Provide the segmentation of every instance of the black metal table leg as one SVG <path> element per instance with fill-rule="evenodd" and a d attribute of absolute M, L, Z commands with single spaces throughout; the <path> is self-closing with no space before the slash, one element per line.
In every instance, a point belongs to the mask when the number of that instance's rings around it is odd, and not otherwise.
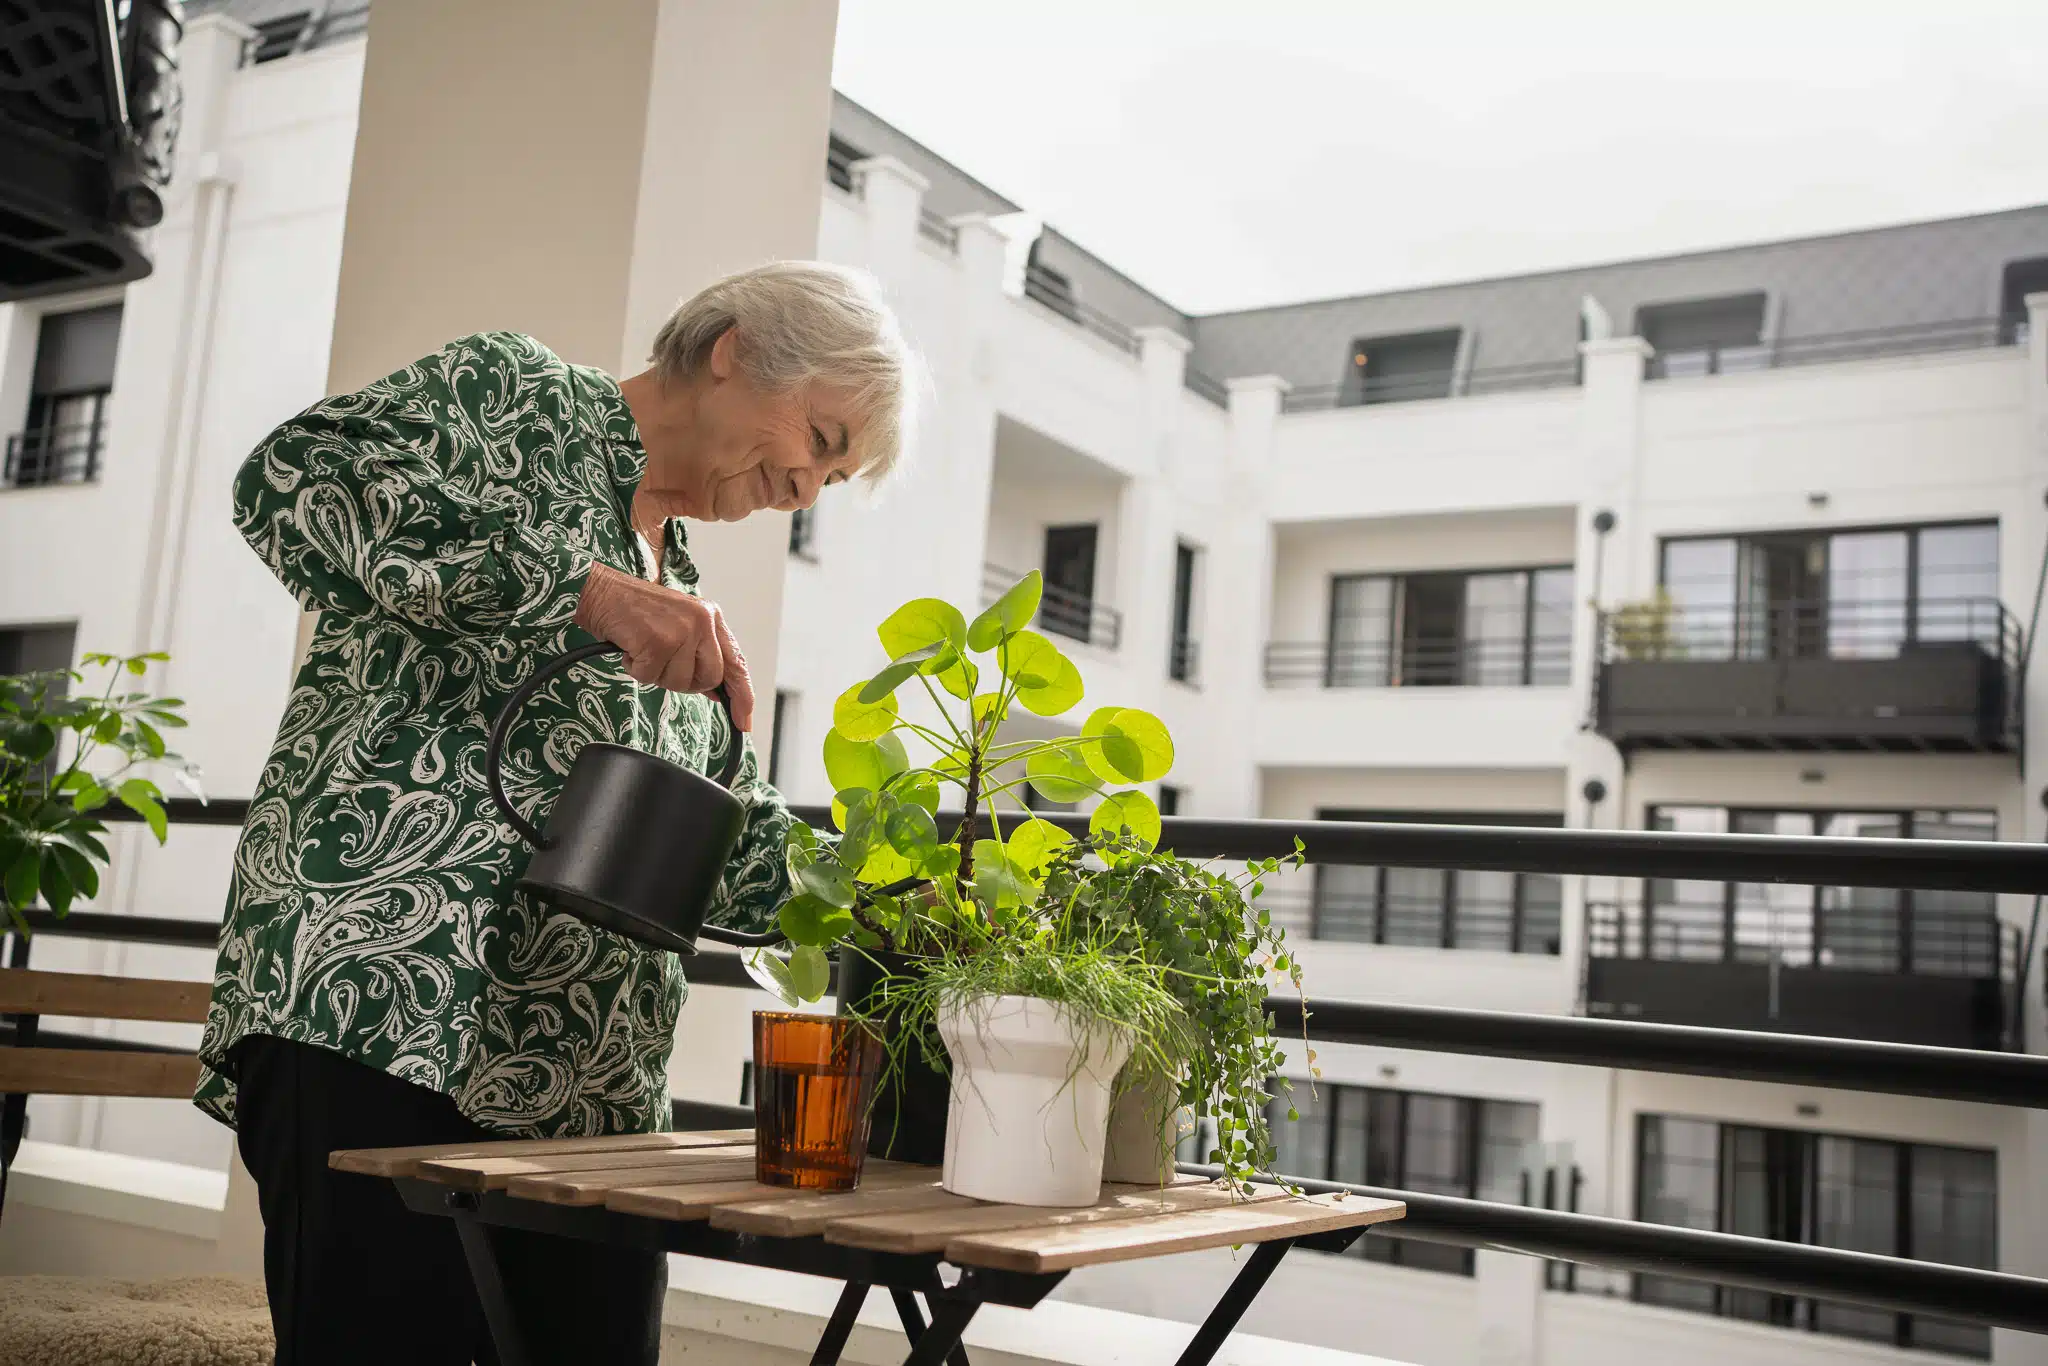
<path fill-rule="evenodd" d="M 914 1343 L 905 1366 L 936 1366 L 960 1346 L 963 1334 L 980 1306 L 981 1301 L 961 1298 L 947 1298 L 934 1301 L 931 1322 Z"/>
<path fill-rule="evenodd" d="M 1207 1366 L 1266 1283 L 1295 1240 L 1283 1239 L 1259 1244 L 1178 1359 L 1177 1366 Z"/>
<path fill-rule="evenodd" d="M 845 1286 L 811 1359 L 811 1366 L 836 1366 L 871 1287 L 867 1283 L 848 1281 Z"/>
<path fill-rule="evenodd" d="M 474 1194 L 459 1192 L 448 1195 L 449 1208 L 501 1366 L 529 1366 L 530 1358 L 524 1338 L 512 1312 L 500 1268 L 486 1228 L 475 1216 L 477 1202 Z"/>
<path fill-rule="evenodd" d="M 914 1293 L 908 1289 L 892 1288 L 891 1294 L 908 1340 L 914 1348 L 926 1330 L 924 1315 Z M 948 1366 L 970 1366 L 964 1343 L 956 1344 L 947 1357 Z"/>

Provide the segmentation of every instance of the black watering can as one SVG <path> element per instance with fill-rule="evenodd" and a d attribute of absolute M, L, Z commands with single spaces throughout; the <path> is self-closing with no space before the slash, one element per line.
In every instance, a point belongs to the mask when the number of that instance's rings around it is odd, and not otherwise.
<path fill-rule="evenodd" d="M 744 759 L 744 740 L 737 728 L 724 767 L 714 780 L 637 749 L 604 742 L 590 743 L 579 754 L 541 832 L 515 811 L 504 789 L 501 770 L 504 745 L 514 716 L 538 688 L 576 663 L 621 648 L 607 641 L 574 648 L 539 667 L 508 699 L 491 727 L 486 772 L 492 797 L 505 817 L 536 850 L 518 886 L 540 899 L 596 925 L 654 947 L 691 955 L 698 937 L 746 947 L 780 944 L 780 933 L 749 934 L 702 925 L 703 919 L 744 828 L 745 810 L 729 789 Z M 716 697 L 731 724 L 730 702 L 721 688 Z"/>

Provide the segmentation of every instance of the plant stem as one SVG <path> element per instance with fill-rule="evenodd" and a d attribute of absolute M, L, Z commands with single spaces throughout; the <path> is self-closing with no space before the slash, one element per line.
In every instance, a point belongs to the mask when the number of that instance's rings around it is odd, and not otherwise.
<path fill-rule="evenodd" d="M 980 800 L 981 756 L 978 743 L 970 749 L 964 798 L 964 814 L 957 841 L 961 852 L 960 864 L 956 876 L 956 891 L 964 897 L 973 877 L 974 846 L 977 830 L 977 811 Z"/>

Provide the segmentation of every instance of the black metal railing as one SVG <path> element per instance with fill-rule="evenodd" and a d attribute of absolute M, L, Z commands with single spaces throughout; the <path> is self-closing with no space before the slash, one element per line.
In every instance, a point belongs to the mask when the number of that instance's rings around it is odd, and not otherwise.
<path fill-rule="evenodd" d="M 104 423 L 96 417 L 92 422 L 32 428 L 8 438 L 3 465 L 0 465 L 0 487 L 21 488 L 93 482 L 97 478 L 104 441 Z"/>
<path fill-rule="evenodd" d="M 1200 651 L 1199 642 L 1177 635 L 1171 641 L 1169 647 L 1168 673 L 1171 680 L 1193 685 L 1199 681 Z"/>
<path fill-rule="evenodd" d="M 1061 274 L 1033 265 L 1027 266 L 1023 284 L 1024 295 L 1134 357 L 1140 353 L 1141 346 L 1133 330 L 1124 323 L 1084 302 L 1074 294 L 1071 284 Z"/>
<path fill-rule="evenodd" d="M 1264 678 L 1270 687 L 1367 688 L 1453 686 L 1565 686 L 1570 681 L 1571 641 L 1568 626 L 1556 631 L 1504 630 L 1455 639 L 1382 639 L 1351 642 L 1268 642 L 1264 654 Z"/>
<path fill-rule="evenodd" d="M 2002 921 L 1993 910 L 1972 911 L 1934 907 L 1886 908 L 1799 905 L 1780 915 L 1763 906 L 1729 906 L 1718 896 L 1710 902 L 1675 900 L 1621 903 L 1598 901 L 1587 904 L 1587 951 L 1592 957 L 1670 962 L 1776 964 L 1824 971 L 1969 978 L 2012 984 L 2017 980 L 2021 951 L 2020 928 Z"/>
<path fill-rule="evenodd" d="M 1257 901 L 1290 936 L 1323 942 L 1547 955 L 1560 953 L 1562 933 L 1562 902 L 1520 889 L 1513 895 L 1476 895 L 1465 889 L 1433 893 L 1357 892 L 1321 886 L 1312 889 L 1293 887 L 1267 890 Z"/>
<path fill-rule="evenodd" d="M 1046 582 L 1043 587 L 1037 623 L 1042 630 L 1113 651 L 1120 646 L 1122 614 L 1116 609 L 1102 605 L 1092 597 Z M 992 603 L 1021 577 L 1020 573 L 992 564 L 984 564 L 982 604 Z"/>
<path fill-rule="evenodd" d="M 928 208 L 920 207 L 917 229 L 921 236 L 937 245 L 949 254 L 957 252 L 959 243 L 959 227 Z"/>
<path fill-rule="evenodd" d="M 1222 382 L 1188 365 L 1183 372 L 1183 384 L 1186 389 L 1218 407 L 1227 409 L 1229 405 L 1229 394 L 1227 386 Z"/>
<path fill-rule="evenodd" d="M 2017 617 L 1995 598 L 1984 596 L 1909 599 L 1776 600 L 1760 602 L 1686 605 L 1669 598 L 1604 610 L 1598 619 L 1601 661 L 1714 661 L 1788 659 L 1889 659 L 1917 649 L 1982 648 L 2011 666 L 2018 662 L 2022 637 Z"/>
<path fill-rule="evenodd" d="M 1287 392 L 1282 399 L 1282 412 L 1301 412 L 1449 398 L 1477 396 L 1576 386 L 1580 381 L 1579 361 L 1570 359 L 1470 369 L 1462 374 L 1450 369 L 1387 376 L 1354 378 L 1335 384 L 1296 387 Z"/>
<path fill-rule="evenodd" d="M 2016 334 L 2009 322 L 1996 318 L 1942 321 L 1672 350 L 1651 355 L 1644 366 L 1647 379 L 1677 378 L 1756 371 L 1838 361 L 1980 349 L 2016 344 Z"/>
<path fill-rule="evenodd" d="M 1256 858 L 1302 850 L 1315 862 L 1540 873 L 2039 894 L 2048 890 L 2048 846 L 2010 843 L 1575 830 L 1544 828 L 1166 818 L 1161 844 L 1189 857 Z M 1267 1003 L 1277 1033 L 1320 1041 L 1716 1077 L 2048 1110 L 2048 1057 L 1617 1020 L 1291 998 L 1283 993 Z M 1984 1325 L 2048 1334 L 2048 1281 L 1988 1270 L 1424 1193 L 1311 1181 L 1307 1186 L 1407 1201 L 1407 1218 L 1377 1230 L 1382 1236 L 1515 1251 L 1542 1258 L 1695 1279 Z M 39 914 L 40 932 L 211 945 L 218 928 L 210 923 L 109 916 L 85 910 L 58 922 Z M 689 977 L 705 986 L 751 987 L 737 955 L 708 951 L 689 961 Z M 175 802 L 172 817 L 234 825 L 246 804 Z M 743 1108 L 678 1105 L 679 1121 L 746 1122 Z M 1084 830 L 1086 814 L 1046 813 L 1045 820 Z M 824 824 L 824 809 L 797 808 L 799 817 Z"/>

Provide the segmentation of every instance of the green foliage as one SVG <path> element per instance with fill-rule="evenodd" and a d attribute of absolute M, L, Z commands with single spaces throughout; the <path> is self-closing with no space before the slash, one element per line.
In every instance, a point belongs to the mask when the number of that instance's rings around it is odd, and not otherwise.
<path fill-rule="evenodd" d="M 1244 888 L 1278 863 L 1253 864 L 1239 883 L 1155 849 L 1163 828 L 1155 801 L 1142 787 L 1169 774 L 1175 758 L 1172 736 L 1159 718 L 1136 708 L 1099 707 L 1066 734 L 1020 741 L 1001 738 L 1018 709 L 1046 719 L 1068 716 L 1084 701 L 1080 669 L 1050 639 L 1030 629 L 1043 589 L 1035 571 L 1008 589 L 972 621 L 939 599 L 915 599 L 887 617 L 876 633 L 888 663 L 838 698 L 822 755 L 834 792 L 836 840 L 793 826 L 786 848 L 793 893 L 779 915 L 792 952 L 749 955 L 755 979 L 793 1004 L 824 995 L 824 951 L 888 950 L 921 958 L 927 970 L 887 982 L 875 1008 L 929 1021 L 942 1003 L 991 993 L 1039 996 L 1134 1040 L 1123 1083 L 1164 1089 L 1217 1121 L 1220 1145 L 1213 1157 L 1241 1189 L 1272 1164 L 1264 1089 L 1282 1064 L 1263 1009 L 1269 973 L 1300 982 L 1278 930 L 1248 907 Z M 1023 810 L 1027 787 L 1061 803 L 1094 802 L 1088 836 L 1080 838 Z M 934 818 L 949 787 L 965 815 L 949 830 Z M 926 1029 L 899 1028 L 891 1066 Z"/>
<path fill-rule="evenodd" d="M 1660 587 L 1651 599 L 1616 606 L 1610 614 L 1611 641 L 1622 658 L 1633 661 L 1649 661 L 1682 658 L 1685 652 L 1679 628 L 1679 607 L 1666 588 Z"/>
<path fill-rule="evenodd" d="M 72 669 L 0 677 L 0 894 L 17 929 L 28 931 L 21 913 L 40 900 L 58 915 L 66 914 L 75 900 L 96 896 L 101 870 L 109 861 L 103 821 L 94 814 L 116 801 L 142 818 L 160 844 L 168 837 L 163 792 L 144 773 L 160 768 L 197 797 L 197 768 L 167 748 L 163 731 L 185 726 L 180 699 L 117 691 L 126 679 L 144 677 L 151 664 L 166 661 L 167 655 L 156 652 L 135 656 L 86 654 L 81 668 L 102 671 L 106 685 L 95 695 L 69 696 L 69 685 L 86 683 L 86 673 Z"/>

